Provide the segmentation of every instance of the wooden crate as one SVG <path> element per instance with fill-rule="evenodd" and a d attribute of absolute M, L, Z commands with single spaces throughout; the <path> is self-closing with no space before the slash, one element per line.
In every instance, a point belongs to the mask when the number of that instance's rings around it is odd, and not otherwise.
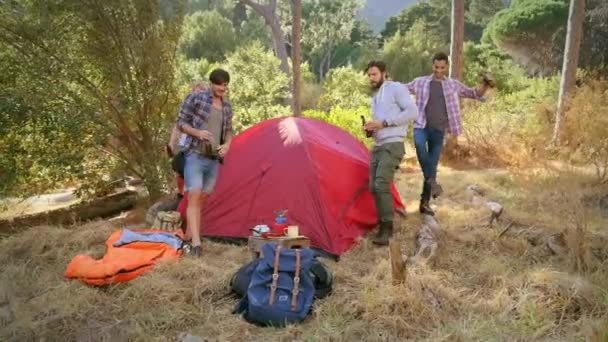
<path fill-rule="evenodd" d="M 264 244 L 269 243 L 276 243 L 280 245 L 285 248 L 291 248 L 289 249 L 299 248 L 310 247 L 310 240 L 307 236 L 291 237 L 284 237 L 268 238 L 264 238 L 260 236 L 250 236 L 248 242 L 248 247 L 253 259 L 259 258 L 261 255 L 261 249 Z"/>

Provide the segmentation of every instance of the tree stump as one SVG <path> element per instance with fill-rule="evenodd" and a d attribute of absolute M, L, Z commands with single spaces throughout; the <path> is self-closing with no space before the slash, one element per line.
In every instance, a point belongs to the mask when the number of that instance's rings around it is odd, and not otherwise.
<path fill-rule="evenodd" d="M 406 264 L 404 259 L 401 253 L 400 243 L 394 239 L 391 239 L 389 243 L 389 249 L 391 265 L 392 273 L 393 285 L 403 284 L 406 280 Z"/>

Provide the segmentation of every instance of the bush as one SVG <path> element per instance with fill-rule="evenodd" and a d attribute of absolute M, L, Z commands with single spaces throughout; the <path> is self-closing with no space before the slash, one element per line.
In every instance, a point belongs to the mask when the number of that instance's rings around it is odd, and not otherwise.
<path fill-rule="evenodd" d="M 195 13 L 186 17 L 184 21 L 182 36 L 180 40 L 180 50 L 188 59 L 197 59 L 204 58 L 212 62 L 218 62 L 224 59 L 225 55 L 231 52 L 237 44 L 237 36 L 230 20 L 224 17 L 218 11 L 204 11 Z"/>
<path fill-rule="evenodd" d="M 312 110 L 316 109 L 320 99 L 323 94 L 323 86 L 315 83 L 303 83 L 301 94 L 301 100 L 302 110 Z"/>
<path fill-rule="evenodd" d="M 303 116 L 322 120 L 339 127 L 349 132 L 362 142 L 368 146 L 372 145 L 373 141 L 371 138 L 367 138 L 362 129 L 361 115 L 369 119 L 369 108 L 363 106 L 355 109 L 344 109 L 338 106 L 333 108 L 328 112 L 316 111 L 312 110 L 303 112 Z"/>
<path fill-rule="evenodd" d="M 572 163 L 586 166 L 594 164 L 598 182 L 608 182 L 608 117 L 605 110 L 608 106 L 608 81 L 591 81 L 577 90 L 567 103 L 568 109 L 564 117 L 562 135 L 562 156 Z"/>
<path fill-rule="evenodd" d="M 442 41 L 428 31 L 427 24 L 419 19 L 405 34 L 398 33 L 384 44 L 383 57 L 388 66 L 388 73 L 391 78 L 397 81 L 404 82 L 409 82 L 415 78 L 424 75 L 429 75 L 432 71 L 432 55 L 438 51 L 448 51 L 448 46 Z"/>
<path fill-rule="evenodd" d="M 237 133 L 264 120 L 287 115 L 291 115 L 291 109 L 285 105 L 285 100 L 289 95 L 289 81 L 286 75 L 279 71 L 279 61 L 272 52 L 264 48 L 261 43 L 256 41 L 249 45 L 240 48 L 228 57 L 225 68 L 231 73 L 230 92 L 230 98 L 235 112 L 234 125 Z"/>
<path fill-rule="evenodd" d="M 549 140 L 552 127 L 552 115 L 558 92 L 559 77 L 545 79 L 539 78 L 526 80 L 527 87 L 523 90 L 507 94 L 498 94 L 494 97 L 490 97 L 486 103 L 468 101 L 464 102 L 464 128 L 463 137 L 469 150 L 473 157 L 484 160 L 486 164 L 494 161 L 502 163 L 515 163 L 526 157 L 528 152 L 537 150 L 545 145 Z"/>
<path fill-rule="evenodd" d="M 494 77 L 496 84 L 496 90 L 502 94 L 507 94 L 522 90 L 524 89 L 528 82 L 525 70 L 521 67 L 513 63 L 509 56 L 491 44 L 475 44 L 467 41 L 464 45 L 464 64 L 463 77 L 465 84 L 476 86 L 480 83 L 483 72 L 490 72 Z"/>
<path fill-rule="evenodd" d="M 323 95 L 319 98 L 318 108 L 324 111 L 328 111 L 333 108 L 338 106 L 344 109 L 356 109 L 369 104 L 369 98 L 370 86 L 364 74 L 348 67 L 341 67 L 336 69 L 332 69 L 323 83 Z"/>

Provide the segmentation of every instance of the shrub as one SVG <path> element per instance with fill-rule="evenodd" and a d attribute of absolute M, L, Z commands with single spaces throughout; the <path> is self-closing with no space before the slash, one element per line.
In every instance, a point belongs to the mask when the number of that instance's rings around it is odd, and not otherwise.
<path fill-rule="evenodd" d="M 370 86 L 364 74 L 348 67 L 342 67 L 331 70 L 323 84 L 323 95 L 319 98 L 318 108 L 322 110 L 327 111 L 338 106 L 344 109 L 356 109 L 360 107 L 365 106 L 369 103 L 369 92 Z"/>
<path fill-rule="evenodd" d="M 562 136 L 562 156 L 571 163 L 583 165 L 593 165 L 599 182 L 608 182 L 608 117 L 605 110 L 608 106 L 608 81 L 590 81 L 577 90 L 567 102 L 568 109 L 564 117 Z"/>
<path fill-rule="evenodd" d="M 540 78 L 527 80 L 527 87 L 523 90 L 507 94 L 498 94 L 494 97 L 490 96 L 486 103 L 468 101 L 464 102 L 463 114 L 464 128 L 463 137 L 470 152 L 473 156 L 488 161 L 495 161 L 513 163 L 524 157 L 529 153 L 533 153 L 548 142 L 552 126 L 552 113 L 554 113 L 554 106 L 558 92 L 559 77 L 544 79 Z"/>
<path fill-rule="evenodd" d="M 362 129 L 361 114 L 369 120 L 369 109 L 365 107 L 360 107 L 356 109 L 344 109 L 338 106 L 333 108 L 328 112 L 316 111 L 312 110 L 303 112 L 303 116 L 313 118 L 319 119 L 339 127 L 349 132 L 368 146 L 372 146 L 373 140 L 366 137 Z"/>

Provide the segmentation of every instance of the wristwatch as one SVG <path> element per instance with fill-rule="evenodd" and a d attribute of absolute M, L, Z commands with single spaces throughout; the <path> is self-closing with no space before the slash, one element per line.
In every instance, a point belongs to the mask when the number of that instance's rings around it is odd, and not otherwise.
<path fill-rule="evenodd" d="M 383 127 L 388 127 L 389 126 L 387 121 L 385 120 L 382 121 Z"/>

